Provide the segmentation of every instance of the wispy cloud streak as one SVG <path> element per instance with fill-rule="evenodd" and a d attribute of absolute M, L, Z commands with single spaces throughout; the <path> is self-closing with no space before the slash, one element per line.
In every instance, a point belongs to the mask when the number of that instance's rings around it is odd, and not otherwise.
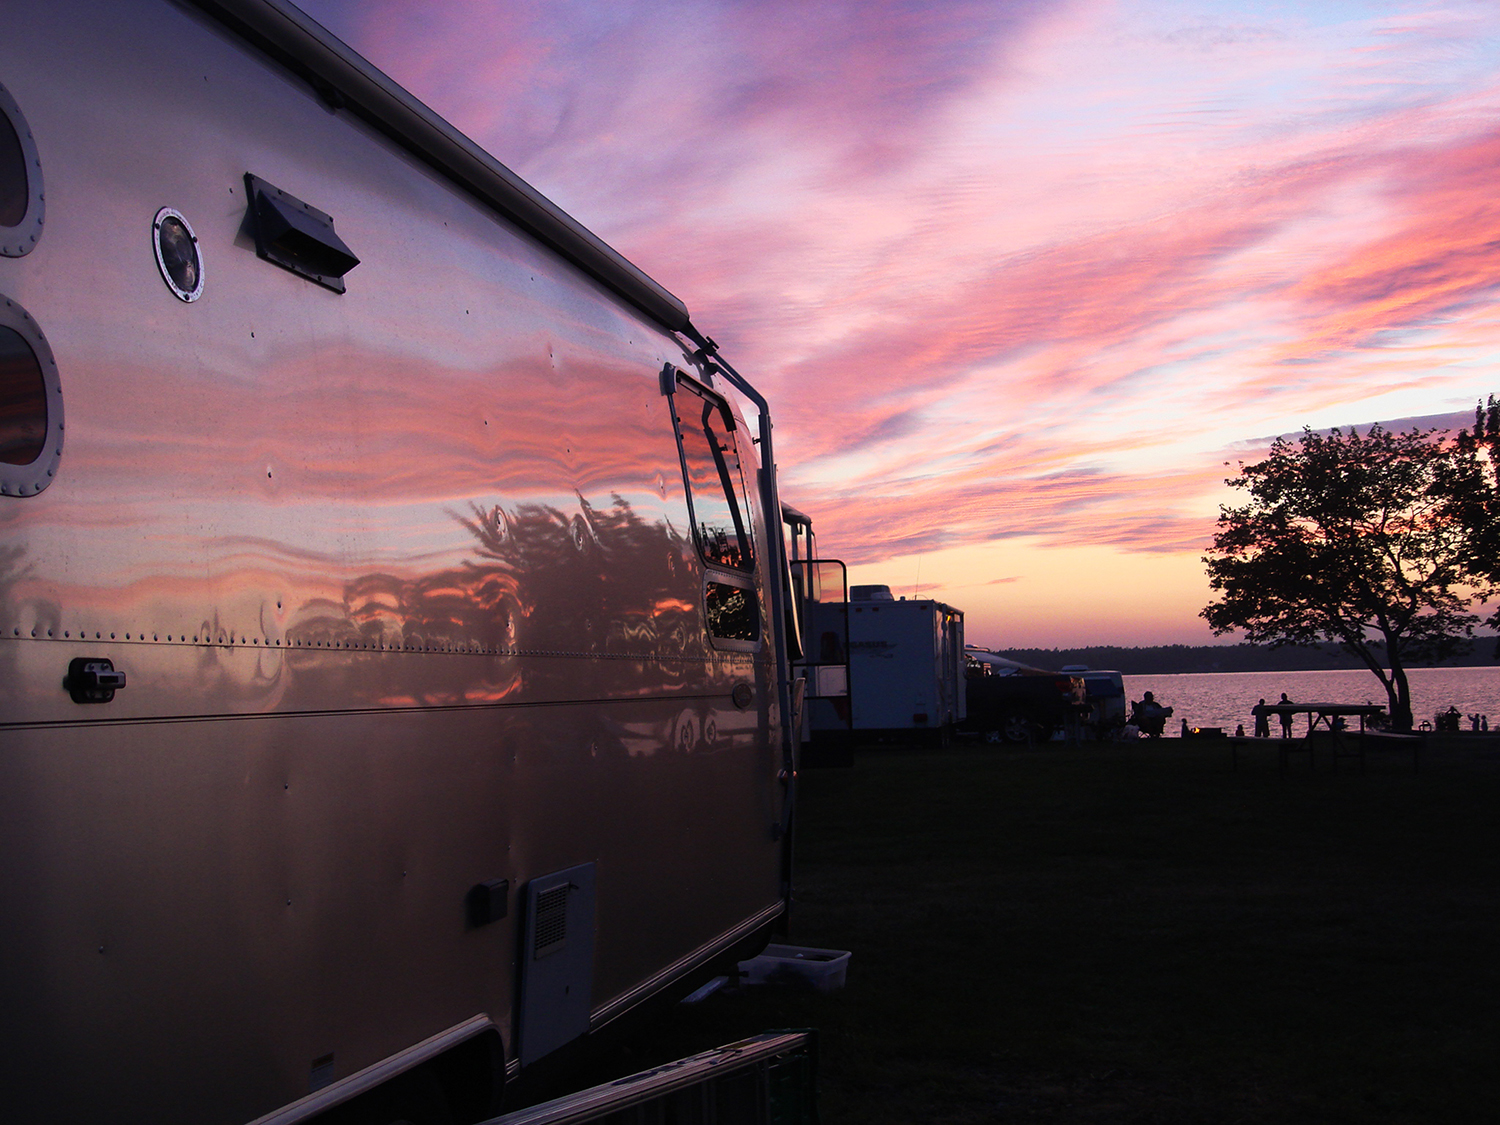
<path fill-rule="evenodd" d="M 1500 207 L 1493 189 L 1500 148 L 1500 14 L 1490 3 L 1379 2 L 1262 10 L 1204 0 L 1168 6 L 1122 0 L 795 2 L 791 0 L 514 3 L 316 0 L 309 9 L 687 300 L 695 318 L 772 397 L 786 494 L 819 521 L 821 541 L 862 562 L 1013 538 L 1058 551 L 1094 545 L 1163 555 L 1202 551 L 1224 492 L 1224 450 L 1260 434 L 1459 410 L 1489 390 L 1500 343 Z"/>

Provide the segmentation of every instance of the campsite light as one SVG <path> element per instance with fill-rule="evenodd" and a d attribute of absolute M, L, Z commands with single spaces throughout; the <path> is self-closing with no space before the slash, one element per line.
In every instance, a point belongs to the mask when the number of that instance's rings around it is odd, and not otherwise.
<path fill-rule="evenodd" d="M 184 216 L 171 207 L 163 207 L 155 216 L 153 222 L 153 243 L 157 262 L 164 280 L 175 296 L 185 302 L 196 301 L 203 291 L 203 270 L 196 237 Z"/>

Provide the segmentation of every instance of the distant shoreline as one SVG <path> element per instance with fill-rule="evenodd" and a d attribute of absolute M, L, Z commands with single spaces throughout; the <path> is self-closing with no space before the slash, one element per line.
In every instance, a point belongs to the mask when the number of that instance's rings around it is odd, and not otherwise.
<path fill-rule="evenodd" d="M 1307 668 L 1281 668 L 1164 672 L 1122 672 L 1122 675 L 1139 676 L 1272 674 L 1294 675 L 1298 674 L 1346 671 L 1369 673 L 1364 667 L 1355 665 L 1343 667 Z M 1408 673 L 1436 670 L 1500 672 L 1500 665 L 1493 663 L 1480 664 L 1462 664 L 1418 665 L 1407 668 Z"/>
<path fill-rule="evenodd" d="M 1115 670 L 1127 675 L 1160 675 L 1229 672 L 1277 672 L 1324 671 L 1348 669 L 1367 670 L 1362 663 L 1330 645 L 1313 648 L 1272 648 L 1268 646 L 1238 644 L 1215 646 L 1174 645 L 1146 647 L 1099 646 L 1064 649 L 1021 648 L 993 650 L 1003 657 L 1039 668 L 1054 670 L 1070 665 Z M 1475 637 L 1471 651 L 1440 663 L 1411 664 L 1411 668 L 1495 667 L 1498 637 Z"/>

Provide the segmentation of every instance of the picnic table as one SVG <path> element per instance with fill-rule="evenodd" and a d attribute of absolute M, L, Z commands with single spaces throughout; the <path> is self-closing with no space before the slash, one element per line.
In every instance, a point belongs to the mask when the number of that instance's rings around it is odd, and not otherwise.
<path fill-rule="evenodd" d="M 1273 715 L 1290 717 L 1308 715 L 1308 732 L 1306 738 L 1274 738 L 1283 775 L 1287 773 L 1287 757 L 1299 750 L 1306 750 L 1310 764 L 1316 756 L 1317 741 L 1313 738 L 1320 726 L 1328 731 L 1334 758 L 1334 769 L 1338 769 L 1339 756 L 1357 756 L 1362 769 L 1365 764 L 1365 722 L 1387 711 L 1378 703 L 1257 703 L 1255 710 L 1269 718 Z M 1359 717 L 1359 738 L 1352 750 L 1346 750 L 1345 734 L 1351 717 Z M 1239 769 L 1239 739 L 1235 739 L 1235 769 Z M 1282 730 L 1293 729 L 1290 720 Z"/>
<path fill-rule="evenodd" d="M 1308 716 L 1308 732 L 1310 736 L 1321 724 L 1327 729 L 1336 733 L 1344 729 L 1344 724 L 1335 724 L 1336 719 L 1358 716 L 1361 734 L 1366 730 L 1366 719 L 1385 714 L 1385 706 L 1374 704 L 1351 704 L 1316 702 L 1258 705 L 1260 710 L 1268 716 L 1273 714 L 1279 716 L 1304 714 Z"/>
<path fill-rule="evenodd" d="M 1308 762 L 1313 762 L 1317 744 L 1314 736 L 1321 727 L 1331 733 L 1331 747 L 1334 752 L 1334 768 L 1337 772 L 1340 757 L 1359 757 L 1359 768 L 1365 769 L 1365 752 L 1374 733 L 1367 729 L 1367 720 L 1385 714 L 1386 708 L 1378 703 L 1266 703 L 1261 710 L 1269 715 L 1308 715 L 1308 732 L 1306 738 L 1277 738 L 1282 774 L 1287 772 L 1287 756 L 1297 750 L 1307 750 Z M 1412 769 L 1418 768 L 1418 757 L 1422 750 L 1422 739 L 1417 736 L 1380 733 L 1383 745 L 1412 751 Z M 1354 748 L 1348 748 L 1344 738 L 1349 718 L 1359 716 L 1359 738 Z"/>

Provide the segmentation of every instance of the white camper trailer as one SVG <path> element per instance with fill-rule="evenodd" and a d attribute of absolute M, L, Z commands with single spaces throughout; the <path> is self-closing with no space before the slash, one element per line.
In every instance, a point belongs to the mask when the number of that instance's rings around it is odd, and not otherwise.
<path fill-rule="evenodd" d="M 895 599 L 887 585 L 858 585 L 851 587 L 848 611 L 850 712 L 854 737 L 882 735 L 947 742 L 956 726 L 965 718 L 963 612 L 931 598 Z M 826 723 L 815 731 L 817 738 L 838 741 L 846 736 L 836 727 Z"/>
<path fill-rule="evenodd" d="M 786 717 L 794 688 L 783 642 L 784 574 L 767 405 L 691 324 L 685 306 L 284 0 L 59 0 L 8 6 L 0 46 L 0 999 L 0 1117 L 28 1124 L 291 1125 L 361 1101 L 373 1121 L 477 1120 L 505 1079 L 661 994 L 683 990 L 757 949 L 784 910 L 794 746 Z M 757 405 L 762 468 L 735 396 Z"/>

